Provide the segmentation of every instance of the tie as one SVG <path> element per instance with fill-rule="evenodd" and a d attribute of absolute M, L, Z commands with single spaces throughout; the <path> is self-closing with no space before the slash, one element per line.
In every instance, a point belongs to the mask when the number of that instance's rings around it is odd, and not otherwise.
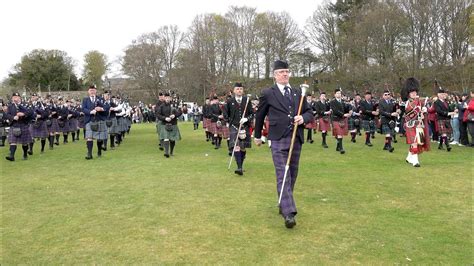
<path fill-rule="evenodd" d="M 95 97 L 91 97 L 91 100 L 94 104 L 95 102 Z"/>
<path fill-rule="evenodd" d="M 290 106 L 292 102 L 292 98 L 290 94 L 290 88 L 287 86 L 285 86 L 284 89 L 284 95 L 287 100 L 289 104 Z"/>

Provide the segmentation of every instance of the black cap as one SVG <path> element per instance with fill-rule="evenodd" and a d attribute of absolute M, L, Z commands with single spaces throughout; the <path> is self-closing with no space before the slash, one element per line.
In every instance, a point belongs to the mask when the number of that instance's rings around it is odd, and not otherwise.
<path fill-rule="evenodd" d="M 234 85 L 234 89 L 236 87 L 243 87 L 242 83 L 238 82 L 237 81 Z"/>
<path fill-rule="evenodd" d="M 31 96 L 38 96 L 37 93 L 32 93 Z"/>
<path fill-rule="evenodd" d="M 342 94 L 342 89 L 340 88 L 336 88 L 334 92 L 334 93 L 341 92 Z"/>
<path fill-rule="evenodd" d="M 321 94 L 319 95 L 325 94 L 327 93 L 323 91 L 319 93 Z"/>
<path fill-rule="evenodd" d="M 95 85 L 91 85 L 90 84 L 89 89 L 96 89 Z"/>
<path fill-rule="evenodd" d="M 384 89 L 384 95 L 386 93 L 390 94 L 390 91 L 386 89 L 385 91 Z"/>
<path fill-rule="evenodd" d="M 439 87 L 437 93 L 446 93 L 448 92 L 441 87 Z"/>
<path fill-rule="evenodd" d="M 170 96 L 170 93 L 167 92 L 163 95 L 166 96 Z"/>
<path fill-rule="evenodd" d="M 159 96 L 164 96 L 163 92 L 159 92 Z"/>
<path fill-rule="evenodd" d="M 373 94 L 369 91 L 367 91 L 366 90 L 365 95 L 371 95 Z"/>
<path fill-rule="evenodd" d="M 105 89 L 104 94 L 110 94 L 112 92 L 110 90 L 106 90 Z"/>
<path fill-rule="evenodd" d="M 217 94 L 216 96 L 215 94 L 212 98 L 213 100 L 217 100 L 218 98 Z"/>
<path fill-rule="evenodd" d="M 276 60 L 273 65 L 273 70 L 276 71 L 274 70 L 285 69 L 289 69 L 289 65 L 286 61 L 280 60 Z"/>
<path fill-rule="evenodd" d="M 19 93 L 18 92 L 14 92 L 12 95 L 12 97 L 15 96 L 21 97 Z"/>

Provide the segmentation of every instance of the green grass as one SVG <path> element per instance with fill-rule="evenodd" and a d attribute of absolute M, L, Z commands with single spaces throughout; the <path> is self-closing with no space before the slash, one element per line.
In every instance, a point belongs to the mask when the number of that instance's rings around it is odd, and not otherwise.
<path fill-rule="evenodd" d="M 408 147 L 401 138 L 393 154 L 382 151 L 382 137 L 378 135 L 372 148 L 366 147 L 360 137 L 357 144 L 345 142 L 346 155 L 336 153 L 333 138 L 329 142 L 330 148 L 324 151 L 319 144 L 320 134 L 315 137 L 315 144 L 304 144 L 300 165 L 300 171 L 295 193 L 298 208 L 297 225 L 293 230 L 286 229 L 278 213 L 274 170 L 269 149 L 265 147 L 254 147 L 248 152 L 245 175 L 241 177 L 227 170 L 228 157 L 224 149 L 216 150 L 205 141 L 202 130 L 193 131 L 190 123 L 180 123 L 183 140 L 177 143 L 174 157 L 166 159 L 158 149 L 154 124 L 135 125 L 122 146 L 114 151 L 107 151 L 102 158 L 89 161 L 84 160 L 86 149 L 84 141 L 59 146 L 41 155 L 36 144 L 35 153 L 28 161 L 21 161 L 21 148 L 17 152 L 17 162 L 11 163 L 1 158 L 2 195 L 2 233 L 1 264 L 138 264 L 149 263 L 172 264 L 357 264 L 443 264 L 464 265 L 473 263 L 473 221 L 472 217 L 473 195 L 473 148 L 456 147 L 449 153 L 435 149 L 420 156 L 422 168 L 414 168 L 404 162 Z M 0 150 L 5 156 L 9 149 L 4 147 Z"/>

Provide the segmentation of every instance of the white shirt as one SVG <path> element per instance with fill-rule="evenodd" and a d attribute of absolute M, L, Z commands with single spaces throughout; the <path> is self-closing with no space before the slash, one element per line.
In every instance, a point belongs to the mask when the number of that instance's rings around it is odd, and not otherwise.
<path fill-rule="evenodd" d="M 290 88 L 290 95 L 291 93 L 291 88 L 290 84 L 284 85 L 277 83 L 277 85 L 279 89 L 283 96 L 285 95 L 285 89 L 284 91 L 285 86 L 289 88 Z"/>

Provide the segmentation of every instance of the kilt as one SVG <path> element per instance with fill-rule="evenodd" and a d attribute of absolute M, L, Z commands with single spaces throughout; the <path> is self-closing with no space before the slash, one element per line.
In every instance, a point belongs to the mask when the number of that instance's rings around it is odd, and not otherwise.
<path fill-rule="evenodd" d="M 72 119 L 68 120 L 69 128 L 69 132 L 76 132 L 78 129 L 78 122 L 77 118 L 70 118 Z"/>
<path fill-rule="evenodd" d="M 84 128 L 84 116 L 79 116 L 81 117 L 77 118 L 78 124 L 77 122 L 77 127 L 80 128 Z"/>
<path fill-rule="evenodd" d="M 116 117 L 117 121 L 118 128 L 119 132 L 124 132 L 128 130 L 127 122 L 125 117 Z"/>
<path fill-rule="evenodd" d="M 375 132 L 376 128 L 376 124 L 375 120 L 362 120 L 361 122 L 361 126 L 364 130 L 366 132 Z"/>
<path fill-rule="evenodd" d="M 30 129 L 32 139 L 33 138 L 46 138 L 49 136 L 48 131 L 46 124 L 44 120 L 38 120 L 37 125 L 39 126 L 35 126 L 35 123 L 30 124 Z"/>
<path fill-rule="evenodd" d="M 217 128 L 217 123 L 215 122 L 211 122 L 208 127 L 207 130 L 208 131 L 213 134 L 215 135 L 216 134 L 218 135 L 222 133 L 218 127 Z"/>
<path fill-rule="evenodd" d="M 326 131 L 331 131 L 331 125 L 329 117 L 327 118 L 319 118 L 319 130 L 320 132 L 324 131 L 328 132 Z"/>
<path fill-rule="evenodd" d="M 281 200 L 280 207 L 283 215 L 287 215 L 292 213 L 296 214 L 297 212 L 296 205 L 293 197 L 293 193 L 297 178 L 299 161 L 302 145 L 296 138 L 294 145 L 286 180 Z M 275 169 L 277 186 L 277 195 L 279 196 L 282 186 L 289 149 L 291 142 L 291 133 L 289 136 L 281 138 L 280 140 L 273 140 L 271 145 L 272 157 Z"/>
<path fill-rule="evenodd" d="M 333 121 L 332 124 L 332 130 L 333 136 L 335 136 L 339 135 L 344 136 L 348 135 L 348 120 L 349 119 L 345 118 L 341 121 Z M 341 123 L 339 122 L 343 122 L 343 124 L 341 127 Z"/>
<path fill-rule="evenodd" d="M 51 118 L 51 126 L 48 127 L 48 131 L 49 133 L 53 133 L 60 132 L 57 118 Z"/>
<path fill-rule="evenodd" d="M 246 138 L 244 139 L 237 138 L 237 145 L 238 146 L 243 149 L 246 148 L 251 148 L 251 136 L 249 128 L 243 128 L 242 126 L 242 129 L 245 129 L 246 133 Z M 230 147 L 234 147 L 235 144 L 234 143 L 237 137 L 238 133 L 238 128 L 232 125 L 229 127 L 230 135 L 230 139 L 229 143 Z"/>
<path fill-rule="evenodd" d="M 106 121 L 97 121 L 99 122 L 99 126 L 98 131 L 92 131 L 91 128 L 91 122 L 87 123 L 85 129 L 86 127 L 86 131 L 85 138 L 88 139 L 106 140 L 108 136 L 107 135 L 107 128 L 105 122 Z"/>
<path fill-rule="evenodd" d="M 118 126 L 116 117 L 112 117 L 111 119 L 110 117 L 110 122 L 111 120 L 112 124 L 108 129 L 108 133 L 111 134 L 118 134 L 120 133 L 119 128 Z"/>
<path fill-rule="evenodd" d="M 181 139 L 181 137 L 179 129 L 177 125 L 172 125 L 172 129 L 170 131 L 166 130 L 166 126 L 163 124 L 160 128 L 160 139 L 168 139 L 174 141 L 182 140 Z"/>
<path fill-rule="evenodd" d="M 219 128 L 218 129 L 222 138 L 226 139 L 230 137 L 229 127 L 225 124 L 223 123 L 221 127 Z"/>
<path fill-rule="evenodd" d="M 5 127 L 0 127 L 0 137 L 4 137 L 7 136 L 6 130 Z"/>
<path fill-rule="evenodd" d="M 389 124 L 382 124 L 382 134 L 386 135 L 389 134 L 392 136 L 395 135 L 395 130 L 391 128 L 390 128 Z"/>
<path fill-rule="evenodd" d="M 63 121 L 58 120 L 58 124 L 59 132 L 66 133 L 70 132 L 69 131 L 69 121 L 67 120 L 61 120 Z M 61 125 L 62 123 L 60 122 L 64 122 L 63 125 L 65 126 L 61 127 Z"/>
<path fill-rule="evenodd" d="M 207 118 L 203 118 L 203 128 L 207 129 L 207 131 L 211 132 L 209 128 L 211 125 L 211 119 Z"/>
<path fill-rule="evenodd" d="M 161 121 L 157 120 L 156 127 L 156 131 L 158 135 L 159 136 L 161 128 L 163 125 Z"/>
<path fill-rule="evenodd" d="M 313 129 L 317 128 L 316 118 L 312 119 L 309 123 L 308 122 L 305 126 L 306 129 Z"/>
<path fill-rule="evenodd" d="M 12 128 L 14 127 L 10 127 L 8 135 L 8 142 L 11 144 L 21 144 L 25 145 L 31 143 L 32 143 L 33 139 L 32 139 L 28 124 L 23 124 L 19 126 L 21 129 L 21 135 L 19 136 L 18 137 L 13 135 L 13 131 Z"/>
<path fill-rule="evenodd" d="M 445 134 L 449 136 L 452 134 L 452 128 L 450 120 L 437 120 L 437 128 L 436 128 L 439 135 Z"/>
<path fill-rule="evenodd" d="M 359 119 L 359 123 L 361 122 L 360 118 L 356 117 L 352 117 L 352 116 L 348 118 L 348 130 L 353 131 L 351 130 L 356 130 L 357 128 L 356 123 L 356 119 Z"/>

